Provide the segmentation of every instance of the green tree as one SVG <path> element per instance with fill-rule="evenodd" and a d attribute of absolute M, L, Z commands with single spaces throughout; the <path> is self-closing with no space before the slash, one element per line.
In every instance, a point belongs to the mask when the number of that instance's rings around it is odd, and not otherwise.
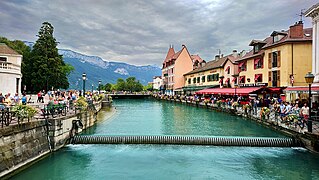
<path fill-rule="evenodd" d="M 38 91 L 43 89 L 48 90 L 52 87 L 65 89 L 69 87 L 69 83 L 67 77 L 73 69 L 71 65 L 68 65 L 64 63 L 62 56 L 58 54 L 57 42 L 53 35 L 54 27 L 48 22 L 44 22 L 41 27 L 38 34 L 38 39 L 34 45 L 31 54 L 31 61 L 29 65 L 32 70 L 30 76 L 32 86 L 29 88 L 33 91 Z"/>
<path fill-rule="evenodd" d="M 103 89 L 106 91 L 110 92 L 112 88 L 112 84 L 108 83 L 106 84 L 105 85 Z"/>
<path fill-rule="evenodd" d="M 152 84 L 149 84 L 145 86 L 144 85 L 143 90 L 148 91 L 152 91 L 153 89 L 153 88 Z"/>
<path fill-rule="evenodd" d="M 118 78 L 117 81 L 116 85 L 115 86 L 115 90 L 120 91 L 125 91 L 126 89 L 126 83 L 122 78 Z"/>

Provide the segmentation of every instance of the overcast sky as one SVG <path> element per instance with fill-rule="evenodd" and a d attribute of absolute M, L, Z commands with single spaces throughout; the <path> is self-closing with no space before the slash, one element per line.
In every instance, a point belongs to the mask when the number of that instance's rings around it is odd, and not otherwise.
<path fill-rule="evenodd" d="M 251 49 L 248 45 L 252 39 L 263 39 L 271 34 L 273 30 L 287 29 L 299 19 L 298 14 L 301 9 L 307 9 L 318 2 L 317 0 L 194 0 L 112 0 L 0 0 L 0 36 L 4 36 L 12 40 L 15 39 L 31 41 L 36 41 L 36 35 L 44 21 L 50 22 L 54 27 L 54 36 L 60 43 L 58 47 L 72 50 L 86 54 L 99 56 L 108 61 L 119 61 L 137 65 L 155 64 L 160 66 L 168 50 L 169 44 L 173 44 L 176 51 L 180 51 L 182 43 L 186 45 L 191 54 L 198 54 L 207 61 L 212 60 L 219 50 L 224 54 L 230 54 L 234 48 L 239 51 Z M 304 18 L 305 27 L 311 27 L 311 18 Z"/>

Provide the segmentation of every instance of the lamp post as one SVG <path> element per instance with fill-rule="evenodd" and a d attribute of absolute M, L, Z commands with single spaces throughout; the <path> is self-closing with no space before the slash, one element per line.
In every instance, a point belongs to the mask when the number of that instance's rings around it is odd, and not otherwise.
<path fill-rule="evenodd" d="M 99 80 L 98 83 L 98 91 L 100 95 L 100 92 L 101 80 Z"/>
<path fill-rule="evenodd" d="M 83 97 L 85 97 L 85 85 L 86 77 L 86 73 L 84 73 L 82 74 L 83 86 Z"/>
<path fill-rule="evenodd" d="M 92 82 L 92 89 L 91 93 L 93 94 L 93 92 L 94 86 Z"/>
<path fill-rule="evenodd" d="M 234 96 L 234 100 L 237 101 L 237 92 L 238 84 L 234 84 L 235 93 Z"/>
<path fill-rule="evenodd" d="M 310 132 L 312 132 L 312 127 L 311 112 L 311 84 L 312 84 L 314 79 L 314 75 L 310 72 L 309 71 L 307 75 L 306 73 L 305 79 L 307 84 L 308 82 L 309 86 L 309 106 L 308 104 L 309 108 L 309 117 L 307 125 L 308 127 L 308 132 L 312 133 Z"/>

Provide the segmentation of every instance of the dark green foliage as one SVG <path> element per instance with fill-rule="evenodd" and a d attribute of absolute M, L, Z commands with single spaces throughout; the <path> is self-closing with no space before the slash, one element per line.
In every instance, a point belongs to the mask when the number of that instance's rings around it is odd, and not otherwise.
<path fill-rule="evenodd" d="M 62 88 L 60 89 L 66 89 L 69 87 L 69 83 L 67 77 L 72 70 L 73 70 L 72 66 L 65 64 L 63 60 L 61 55 L 58 54 L 57 44 L 56 40 L 53 36 L 53 32 L 54 28 L 50 23 L 44 22 L 38 34 L 38 39 L 34 45 L 31 54 L 31 61 L 29 65 L 32 68 L 30 76 L 32 86 L 28 88 L 32 91 L 48 90 L 52 87 L 56 89 Z"/>
<path fill-rule="evenodd" d="M 128 77 L 126 80 L 126 81 L 121 78 L 117 79 L 117 83 L 114 86 L 114 90 L 118 91 L 122 91 L 137 92 L 143 91 L 143 85 L 138 81 L 137 81 L 135 77 Z M 110 84 L 107 86 L 112 88 L 112 85 Z"/>
<path fill-rule="evenodd" d="M 112 84 L 108 83 L 106 84 L 105 85 L 103 88 L 105 91 L 110 92 L 112 88 Z"/>

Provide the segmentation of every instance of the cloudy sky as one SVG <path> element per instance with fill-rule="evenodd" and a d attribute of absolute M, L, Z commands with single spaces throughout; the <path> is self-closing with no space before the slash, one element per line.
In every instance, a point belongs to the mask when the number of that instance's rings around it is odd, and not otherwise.
<path fill-rule="evenodd" d="M 263 39 L 274 30 L 286 29 L 300 19 L 297 14 L 303 9 L 307 9 L 318 2 L 318 0 L 206 0 L 107 0 L 0 0 L 0 36 L 4 36 L 12 40 L 15 39 L 31 41 L 36 41 L 38 31 L 44 21 L 50 22 L 55 28 L 54 35 L 59 43 L 59 48 L 69 49 L 89 55 L 96 55 L 110 61 L 119 61 L 137 65 L 155 64 L 160 66 L 168 50 L 169 44 L 173 44 L 176 51 L 180 50 L 182 43 L 186 45 L 191 54 L 198 54 L 207 61 L 213 59 L 220 49 L 223 54 L 230 54 L 234 48 L 239 51 L 251 49 L 248 45 L 252 39 Z M 305 27 L 311 27 L 311 18 L 304 18 Z"/>

